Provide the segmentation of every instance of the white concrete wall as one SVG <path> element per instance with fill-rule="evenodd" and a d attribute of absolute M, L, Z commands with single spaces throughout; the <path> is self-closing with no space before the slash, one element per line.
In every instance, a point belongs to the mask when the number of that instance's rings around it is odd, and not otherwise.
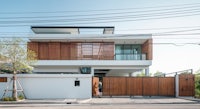
<path fill-rule="evenodd" d="M 69 98 L 91 98 L 92 96 L 92 79 L 91 75 L 81 74 L 77 74 L 73 75 L 69 74 L 24 74 L 22 75 L 18 75 L 18 80 L 20 81 L 27 99 L 50 99 Z M 6 87 L 6 83 L 0 83 L 0 96 L 1 98 Z M 76 87 L 75 85 L 74 87 L 74 81 L 76 80 L 80 80 L 80 86 Z M 1 74 L 0 77 L 11 77 L 11 75 L 3 74 Z"/>
<path fill-rule="evenodd" d="M 76 73 L 80 72 L 80 71 L 79 67 L 73 67 L 59 66 L 38 66 L 34 68 L 34 72 L 45 72 L 43 73 L 48 72 L 78 72 Z"/>

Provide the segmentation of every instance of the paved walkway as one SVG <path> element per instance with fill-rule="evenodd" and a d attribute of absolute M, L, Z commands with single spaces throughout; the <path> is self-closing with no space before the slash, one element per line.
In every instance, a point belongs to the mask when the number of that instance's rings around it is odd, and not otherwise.
<path fill-rule="evenodd" d="M 130 98 L 126 97 L 118 98 L 114 97 L 116 98 L 100 98 L 82 99 L 63 99 L 45 100 L 27 100 L 16 102 L 8 102 L 0 101 L 0 104 L 81 104 L 79 105 L 84 104 L 97 105 L 114 104 L 193 104 L 200 103 L 200 99 L 189 98 L 185 98 L 161 97 L 136 97 Z"/>

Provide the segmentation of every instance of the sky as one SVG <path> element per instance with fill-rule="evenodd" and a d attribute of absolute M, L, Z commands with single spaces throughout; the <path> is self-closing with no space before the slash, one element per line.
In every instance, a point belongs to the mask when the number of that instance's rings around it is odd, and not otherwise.
<path fill-rule="evenodd" d="M 41 26 L 46 25 L 78 26 L 115 26 L 115 34 L 140 34 L 153 33 L 153 58 L 152 65 L 150 68 L 151 73 L 158 71 L 166 73 L 174 72 L 188 69 L 192 69 L 195 71 L 200 69 L 200 20 L 200 0 L 97 0 L 30 0 L 0 0 L 0 37 L 25 37 L 31 33 L 30 26 L 33 25 L 37 25 Z M 168 34 L 166 33 L 163 34 L 163 32 L 168 32 Z"/>

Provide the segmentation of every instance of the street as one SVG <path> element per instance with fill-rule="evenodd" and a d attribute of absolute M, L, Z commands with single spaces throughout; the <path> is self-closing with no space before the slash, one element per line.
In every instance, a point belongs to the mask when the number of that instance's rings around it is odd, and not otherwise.
<path fill-rule="evenodd" d="M 111 105 L 82 105 L 66 104 L 17 104 L 13 105 L 9 104 L 11 105 L 0 105 L 0 108 L 13 109 L 139 109 L 137 108 L 142 109 L 200 109 L 200 104 L 123 104 L 117 105 L 119 104 Z"/>

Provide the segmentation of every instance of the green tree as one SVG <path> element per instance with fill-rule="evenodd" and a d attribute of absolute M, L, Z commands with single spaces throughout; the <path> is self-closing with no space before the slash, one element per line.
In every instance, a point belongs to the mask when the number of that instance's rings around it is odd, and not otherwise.
<path fill-rule="evenodd" d="M 145 75 L 145 73 L 143 72 L 140 73 L 135 76 L 140 77 L 144 77 Z"/>
<path fill-rule="evenodd" d="M 1 40 L 0 48 L 0 52 L 1 58 L 4 57 L 4 62 L 2 63 L 1 61 L 0 69 L 11 71 L 13 75 L 13 83 L 12 96 L 15 101 L 19 100 L 18 99 L 17 90 L 16 79 L 17 81 L 17 73 L 21 73 L 23 71 L 30 71 L 32 67 L 29 66 L 32 65 L 36 62 L 36 56 L 35 52 L 32 51 L 27 49 L 26 41 L 19 38 L 13 38 L 11 39 L 7 39 Z"/>
<path fill-rule="evenodd" d="M 164 73 L 160 72 L 161 71 L 156 71 L 156 73 L 154 73 L 154 76 L 160 77 L 164 77 Z"/>

